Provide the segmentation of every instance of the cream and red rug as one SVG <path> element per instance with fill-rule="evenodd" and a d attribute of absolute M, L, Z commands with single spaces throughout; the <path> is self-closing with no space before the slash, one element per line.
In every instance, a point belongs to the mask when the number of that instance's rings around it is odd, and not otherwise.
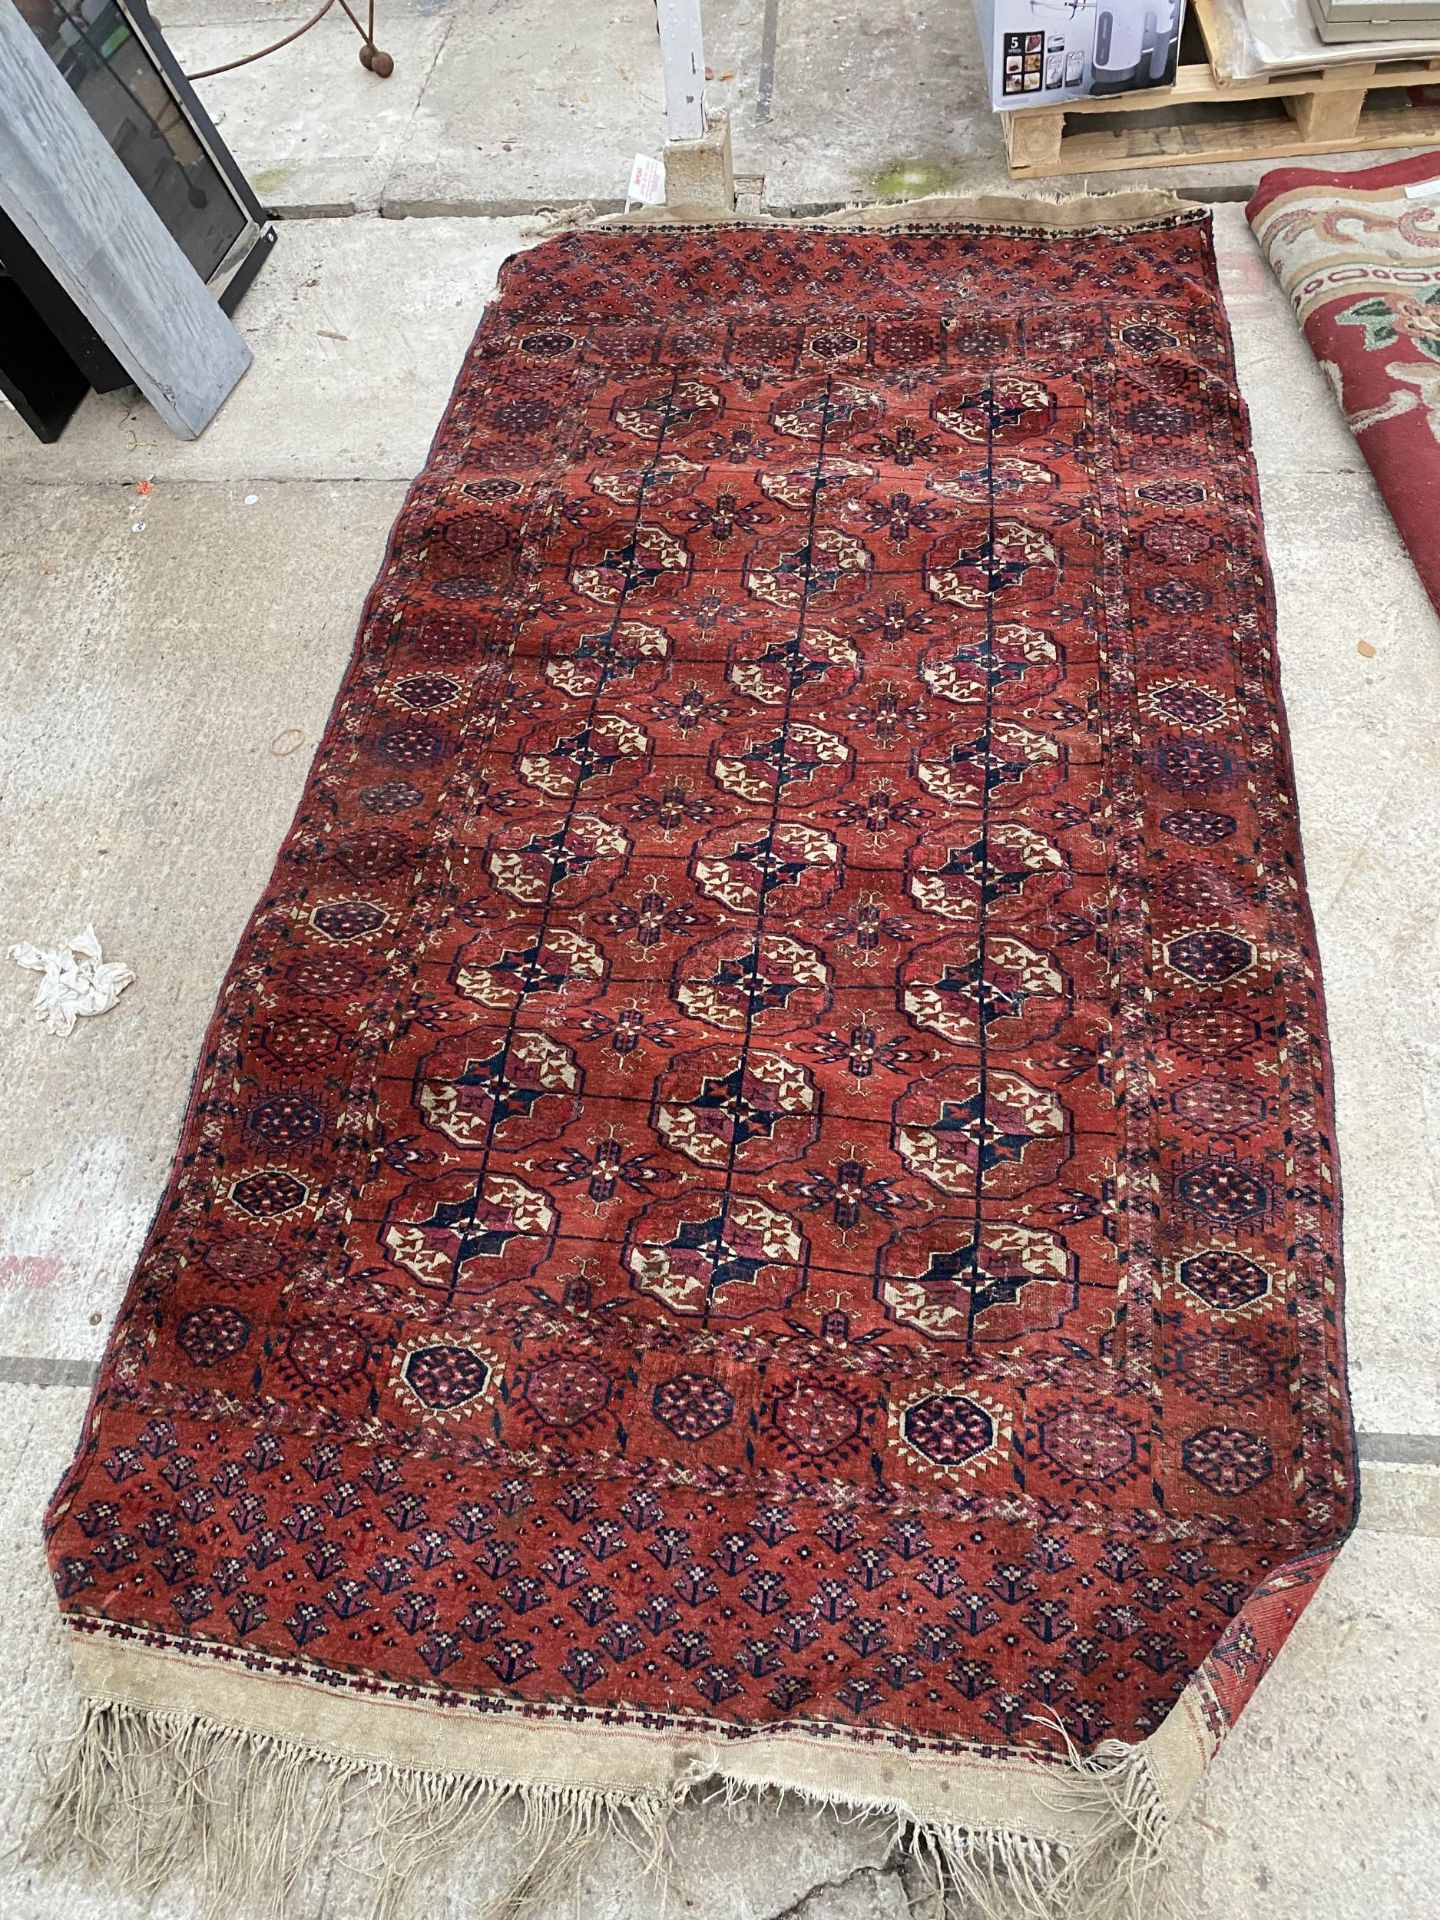
<path fill-rule="evenodd" d="M 1440 153 L 1432 153 L 1353 172 L 1289 168 L 1268 173 L 1245 211 L 1258 241 L 1293 305 L 1306 339 L 1321 363 L 1431 599 L 1440 611 Z"/>

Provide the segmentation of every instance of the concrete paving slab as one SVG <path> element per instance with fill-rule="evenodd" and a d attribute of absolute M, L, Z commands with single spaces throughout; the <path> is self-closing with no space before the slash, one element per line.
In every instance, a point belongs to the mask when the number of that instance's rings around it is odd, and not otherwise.
<path fill-rule="evenodd" d="M 473 9 L 455 17 L 407 138 L 405 153 L 390 174 L 382 201 L 386 214 L 506 214 L 588 201 L 604 212 L 622 206 L 635 152 L 660 153 L 665 139 L 663 97 L 654 11 L 647 0 L 581 9 L 570 0 L 528 0 Z"/>
<path fill-rule="evenodd" d="M 1360 1525 L 1368 1532 L 1399 1533 L 1440 1538 L 1440 1464 L 1362 1464 Z"/>
<path fill-rule="evenodd" d="M 799 212 L 835 205 L 912 198 L 925 194 L 984 190 L 1005 178 L 1001 126 L 985 98 L 979 35 L 969 7 L 946 0 L 920 0 L 900 10 L 886 0 L 778 0 L 780 29 L 770 115 L 762 123 L 741 110 L 734 127 L 736 170 L 764 172 L 766 209 Z"/>
<path fill-rule="evenodd" d="M 1260 473 L 1367 473 L 1364 458 L 1295 320 L 1293 307 L 1259 248 L 1240 205 L 1231 203 L 1212 208 L 1216 255 L 1241 387 L 1250 402 L 1252 445 Z"/>
<path fill-rule="evenodd" d="M 1440 1702 L 1440 1605 L 1436 1598 L 1440 1545 L 1432 1539 L 1358 1533 L 1349 1541 L 1221 1751 L 1176 1836 L 1175 1891 L 1197 1920 L 1413 1920 L 1431 1911 L 1436 1834 L 1440 1831 L 1440 1771 L 1435 1764 L 1434 1725 Z"/>
<path fill-rule="evenodd" d="M 535 233 L 535 221 L 476 222 L 440 220 L 398 225 L 372 219 L 287 222 L 274 252 L 236 315 L 256 359 L 216 421 L 197 442 L 179 443 L 134 392 L 89 396 L 59 442 L 42 447 L 12 412 L 0 411 L 0 469 L 8 478 L 135 482 L 163 472 L 168 478 L 294 479 L 409 478 L 419 468 L 502 261 Z"/>
<path fill-rule="evenodd" d="M 390 78 L 380 79 L 359 65 L 357 36 L 336 10 L 282 53 L 196 83 L 198 93 L 262 202 L 276 213 L 297 217 L 374 209 L 408 136 L 411 122 L 453 21 L 448 12 L 429 16 L 397 8 L 385 20 L 385 43 L 396 64 Z M 257 8 L 257 21 L 170 27 L 167 37 L 184 71 L 197 74 L 254 51 L 270 37 L 277 22 Z"/>
<path fill-rule="evenodd" d="M 312 757 L 403 490 L 396 482 L 256 487 L 198 484 L 161 480 L 143 502 L 129 488 L 4 484 L 0 489 L 0 601 L 9 611 L 0 671 L 6 827 L 0 852 L 0 952 L 16 939 L 51 945 L 93 920 L 111 957 L 129 961 L 138 978 L 110 1014 L 81 1022 L 67 1040 L 48 1035 L 28 1011 L 35 979 L 6 961 L 0 974 L 0 1030 L 8 1095 L 0 1107 L 0 1354 L 97 1356 L 159 1197 L 218 981 L 267 875 Z"/>
<path fill-rule="evenodd" d="M 635 151 L 658 153 L 665 138 L 657 36 L 649 0 L 615 0 L 580 12 L 563 0 L 384 0 L 380 36 L 398 63 L 391 79 L 379 82 L 358 66 L 358 39 L 337 13 L 280 54 L 201 84 L 202 94 L 268 205 L 289 216 L 375 207 L 395 216 L 497 215 L 586 202 L 606 211 L 620 205 Z M 710 105 L 731 110 L 737 174 L 764 177 L 765 210 L 787 214 L 938 192 L 971 193 L 1010 189 L 1000 121 L 989 106 L 978 28 L 965 0 L 845 0 L 707 0 L 704 13 Z M 168 36 L 191 71 L 255 50 L 304 16 L 298 0 L 168 0 Z M 1096 187 L 1169 186 L 1191 198 L 1244 199 L 1266 167 L 1264 162 L 1095 174 Z M 1039 180 L 1016 190 L 1051 192 L 1055 183 Z M 1363 164 L 1366 156 L 1337 156 L 1335 165 Z"/>
<path fill-rule="evenodd" d="M 1308 879 L 1327 987 L 1343 1180 L 1350 1373 L 1356 1418 L 1362 1430 L 1434 1433 L 1440 1404 L 1440 1349 L 1414 1336 L 1431 1307 L 1440 1260 L 1440 934 L 1434 908 L 1440 893 L 1440 854 L 1433 835 L 1433 799 L 1440 786 L 1440 626 L 1367 473 L 1308 473 L 1292 470 L 1261 475 L 1267 537 L 1276 590 L 1280 656 L 1294 752 Z M 1283 393 L 1251 393 L 1252 411 L 1284 404 Z"/>
<path fill-rule="evenodd" d="M 944 193 L 1112 191 L 1134 186 L 1172 189 L 1192 199 L 1231 200 L 1246 198 L 1269 162 L 1143 169 L 1015 183 L 1007 174 L 1001 119 L 991 110 L 978 26 L 966 0 L 912 0 L 902 8 L 881 0 L 772 0 L 776 24 L 773 84 L 764 87 L 763 8 L 745 0 L 727 0 L 715 9 L 717 28 L 710 31 L 728 67 L 734 67 L 732 123 L 737 174 L 763 173 L 765 210 L 786 213 Z M 1365 156 L 1343 156 L 1336 164 L 1363 164 Z"/>

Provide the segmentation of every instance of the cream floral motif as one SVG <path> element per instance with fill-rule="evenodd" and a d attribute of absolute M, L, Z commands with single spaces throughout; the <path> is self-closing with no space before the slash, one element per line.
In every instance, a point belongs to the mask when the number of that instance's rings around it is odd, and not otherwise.
<path fill-rule="evenodd" d="M 1323 362 L 1322 366 L 1351 431 L 1357 436 L 1376 425 L 1404 416 L 1423 406 L 1427 425 L 1433 437 L 1440 443 L 1440 363 L 1433 367 L 1398 360 L 1387 365 L 1385 371 L 1390 378 L 1417 390 L 1405 391 L 1398 385 L 1379 406 L 1355 410 L 1345 405 L 1341 370 L 1332 362 Z"/>

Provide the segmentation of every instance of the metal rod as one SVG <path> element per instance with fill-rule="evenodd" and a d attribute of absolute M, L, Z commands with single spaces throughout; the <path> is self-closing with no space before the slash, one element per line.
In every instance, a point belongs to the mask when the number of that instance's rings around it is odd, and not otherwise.
<path fill-rule="evenodd" d="M 658 17 L 668 138 L 673 141 L 694 141 L 702 138 L 705 131 L 704 87 L 705 81 L 701 0 L 658 0 Z"/>
<path fill-rule="evenodd" d="M 216 76 L 253 63 L 286 47 L 316 26 L 336 4 L 336 0 L 323 0 L 312 16 L 280 39 L 254 52 L 228 62 L 185 76 L 192 82 Z M 375 0 L 368 0 L 366 23 L 362 23 L 347 0 L 338 0 L 341 10 L 353 26 L 363 42 L 361 62 L 378 77 L 385 78 L 393 71 L 393 60 L 375 45 Z"/>
<path fill-rule="evenodd" d="M 233 70 L 265 57 L 290 44 L 316 25 L 335 4 L 335 0 L 324 0 L 313 16 L 281 39 L 255 52 L 223 64 L 185 76 L 192 82 L 204 79 Z"/>

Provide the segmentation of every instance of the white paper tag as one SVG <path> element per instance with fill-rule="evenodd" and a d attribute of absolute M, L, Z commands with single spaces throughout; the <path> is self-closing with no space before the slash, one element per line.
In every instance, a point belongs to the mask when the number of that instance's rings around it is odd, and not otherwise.
<path fill-rule="evenodd" d="M 1405 184 L 1404 191 L 1407 198 L 1440 198 L 1440 177 L 1430 180 Z"/>
<path fill-rule="evenodd" d="M 626 199 L 626 212 L 633 208 L 663 204 L 665 199 L 665 169 L 663 160 L 648 155 L 637 153 L 634 158 Z"/>

